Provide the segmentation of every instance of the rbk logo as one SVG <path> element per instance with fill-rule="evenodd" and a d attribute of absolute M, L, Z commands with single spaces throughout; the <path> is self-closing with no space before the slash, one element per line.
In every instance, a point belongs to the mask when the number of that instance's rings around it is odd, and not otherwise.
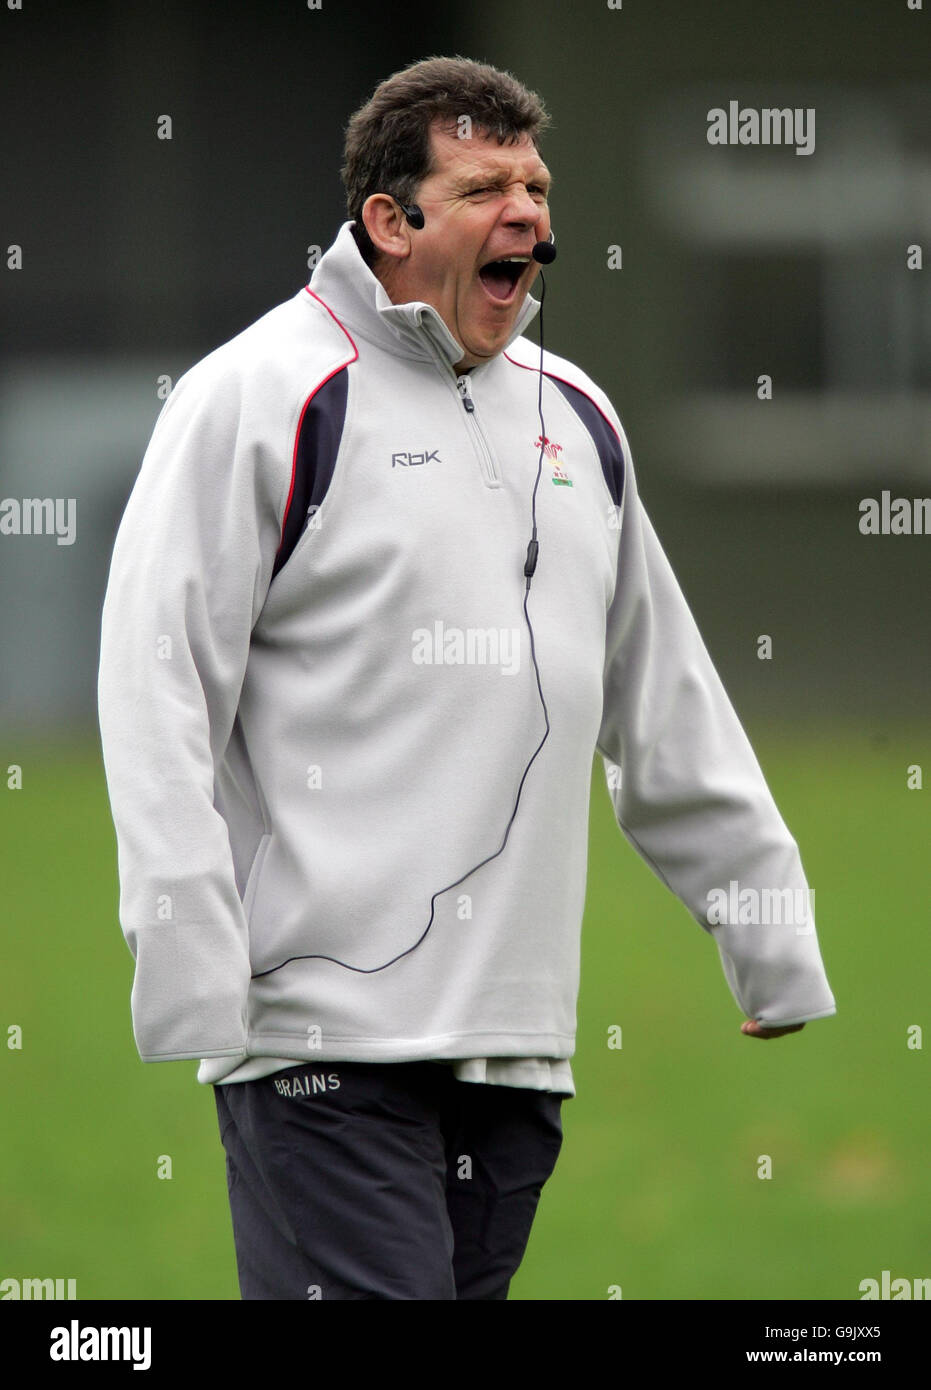
<path fill-rule="evenodd" d="M 392 453 L 392 468 L 400 466 L 404 467 L 422 465 L 431 461 L 440 462 L 438 450 L 434 450 L 427 452 L 415 453 L 404 451 Z"/>

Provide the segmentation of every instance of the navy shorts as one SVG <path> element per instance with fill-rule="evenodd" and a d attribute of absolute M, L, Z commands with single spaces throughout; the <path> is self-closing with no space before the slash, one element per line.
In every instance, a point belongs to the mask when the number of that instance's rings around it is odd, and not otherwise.
<path fill-rule="evenodd" d="M 562 1144 L 561 1094 L 457 1080 L 448 1064 L 430 1061 L 407 1063 L 304 1063 L 253 1081 L 214 1086 L 226 1171 L 241 1296 L 251 1300 L 363 1299 L 502 1300 L 523 1257 L 543 1185 L 553 1170 Z"/>

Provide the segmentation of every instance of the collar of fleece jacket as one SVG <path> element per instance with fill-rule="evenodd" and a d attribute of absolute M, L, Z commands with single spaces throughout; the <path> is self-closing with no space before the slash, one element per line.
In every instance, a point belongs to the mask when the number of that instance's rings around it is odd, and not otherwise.
<path fill-rule="evenodd" d="M 354 335 L 358 335 L 395 354 L 419 360 L 433 360 L 437 351 L 452 369 L 463 356 L 463 347 L 455 338 L 437 311 L 430 305 L 417 301 L 396 305 L 392 303 L 382 285 L 363 260 L 352 234 L 352 223 L 348 221 L 342 225 L 335 241 L 320 260 L 310 280 L 309 289 L 323 301 Z M 540 302 L 528 294 L 505 347 L 521 335 L 539 310 Z"/>

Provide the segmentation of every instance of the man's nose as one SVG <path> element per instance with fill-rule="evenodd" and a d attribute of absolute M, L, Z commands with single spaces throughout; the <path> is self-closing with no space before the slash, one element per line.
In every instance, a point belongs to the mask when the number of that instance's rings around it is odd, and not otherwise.
<path fill-rule="evenodd" d="M 504 213 L 504 220 L 509 223 L 516 223 L 533 227 L 537 226 L 546 211 L 546 204 L 538 201 L 533 198 L 525 186 L 509 189 L 509 201 Z"/>

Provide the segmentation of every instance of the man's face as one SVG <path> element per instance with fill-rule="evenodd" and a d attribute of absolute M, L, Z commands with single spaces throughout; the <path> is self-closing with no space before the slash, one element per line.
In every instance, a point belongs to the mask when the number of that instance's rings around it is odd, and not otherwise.
<path fill-rule="evenodd" d="M 426 217 L 424 229 L 411 231 L 411 254 L 398 265 L 393 283 L 385 282 L 395 303 L 420 299 L 434 307 L 466 352 L 459 369 L 487 362 L 504 348 L 529 290 L 541 267 L 530 257 L 534 243 L 549 236 L 550 224 L 547 198 L 551 178 L 530 137 L 524 134 L 518 143 L 499 144 L 496 136 L 475 132 L 471 138 L 461 139 L 434 126 L 431 133 L 435 170 L 421 183 L 416 200 Z M 521 263 L 501 264 L 503 258 L 522 257 Z"/>

